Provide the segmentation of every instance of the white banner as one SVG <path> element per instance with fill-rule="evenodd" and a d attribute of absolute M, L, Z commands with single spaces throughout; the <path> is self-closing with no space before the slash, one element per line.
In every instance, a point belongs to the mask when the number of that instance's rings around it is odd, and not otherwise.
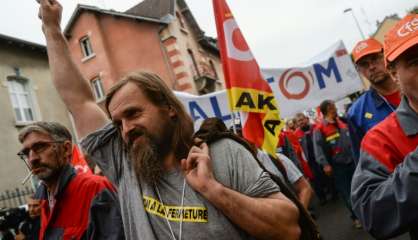
<path fill-rule="evenodd" d="M 316 57 L 303 67 L 268 69 L 262 69 L 262 73 L 271 86 L 279 105 L 282 118 L 292 117 L 295 113 L 316 107 L 324 100 L 329 99 L 337 101 L 363 88 L 362 82 L 342 41 L 339 41 Z M 232 124 L 232 119 L 227 97 L 226 90 L 216 92 L 200 96 L 197 96 L 182 92 L 175 92 L 176 95 L 184 105 L 186 109 L 190 114 L 195 124 L 196 130 L 203 120 L 209 117 L 217 117 L 223 120 L 229 128 Z"/>
<path fill-rule="evenodd" d="M 315 60 L 304 67 L 296 67 L 284 69 L 283 68 L 271 69 L 261 69 L 265 78 L 269 83 L 274 93 L 280 108 L 281 116 L 285 118 L 293 116 L 295 113 L 316 107 L 324 100 L 329 99 L 336 101 L 342 99 L 346 96 L 362 89 L 363 85 L 359 75 L 342 41 L 340 41 L 313 59 Z"/>
<path fill-rule="evenodd" d="M 187 111 L 193 119 L 196 131 L 199 128 L 204 119 L 212 117 L 216 117 L 223 120 L 227 127 L 232 126 L 232 118 L 231 113 L 228 106 L 228 101 L 227 97 L 226 90 L 216 92 L 200 96 L 190 94 L 183 92 L 174 92 L 177 97 L 183 104 Z"/>

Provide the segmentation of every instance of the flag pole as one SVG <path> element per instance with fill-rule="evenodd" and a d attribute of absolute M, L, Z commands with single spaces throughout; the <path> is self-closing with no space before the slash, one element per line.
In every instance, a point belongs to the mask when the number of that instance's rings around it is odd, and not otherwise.
<path fill-rule="evenodd" d="M 233 126 L 233 131 L 236 135 L 237 133 L 235 122 L 236 117 L 235 112 L 236 111 L 231 111 L 231 115 L 233 120 L 232 123 L 233 123 L 232 128 Z"/>

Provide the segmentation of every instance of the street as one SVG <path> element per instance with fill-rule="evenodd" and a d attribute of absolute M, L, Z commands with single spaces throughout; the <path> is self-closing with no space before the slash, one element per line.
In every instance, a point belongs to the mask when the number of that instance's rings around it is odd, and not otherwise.
<path fill-rule="evenodd" d="M 355 229 L 352 225 L 352 222 L 349 216 L 348 212 L 340 199 L 339 201 L 333 202 L 329 202 L 324 206 L 319 207 L 317 211 L 317 222 L 319 226 L 321 234 L 324 240 L 373 240 L 374 238 L 363 230 L 359 229 Z M 409 240 L 408 234 L 392 239 L 399 240 Z"/>

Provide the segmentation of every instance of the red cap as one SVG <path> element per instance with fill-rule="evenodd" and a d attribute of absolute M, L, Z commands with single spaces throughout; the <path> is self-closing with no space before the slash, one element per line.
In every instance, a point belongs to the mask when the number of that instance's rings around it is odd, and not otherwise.
<path fill-rule="evenodd" d="M 414 45 L 418 44 L 418 14 L 409 14 L 401 20 L 391 29 L 389 31 L 385 36 L 385 43 L 384 47 L 385 63 L 391 62 L 408 49 Z"/>
<path fill-rule="evenodd" d="M 353 57 L 355 62 L 357 63 L 358 60 L 367 55 L 380 52 L 383 50 L 383 46 L 380 42 L 373 38 L 369 38 L 369 39 L 358 42 L 354 48 L 352 52 Z"/>

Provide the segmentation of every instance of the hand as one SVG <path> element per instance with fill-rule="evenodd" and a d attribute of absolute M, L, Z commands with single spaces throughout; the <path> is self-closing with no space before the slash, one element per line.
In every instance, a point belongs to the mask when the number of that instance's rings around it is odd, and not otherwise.
<path fill-rule="evenodd" d="M 331 176 L 333 172 L 333 171 L 332 167 L 328 164 L 326 165 L 324 165 L 323 170 L 324 172 L 327 176 Z"/>
<path fill-rule="evenodd" d="M 181 167 L 186 179 L 187 183 L 195 190 L 202 194 L 210 190 L 210 186 L 214 183 L 217 183 L 213 175 L 208 145 L 205 143 L 201 143 L 200 147 L 194 146 L 190 149 L 187 159 L 181 159 Z"/>
<path fill-rule="evenodd" d="M 60 25 L 62 16 L 62 7 L 60 3 L 56 0 L 37 0 L 37 1 L 40 5 L 39 9 L 38 16 L 42 21 L 43 24 L 42 28 L 44 32 L 50 28 L 53 28 L 60 29 Z"/>

